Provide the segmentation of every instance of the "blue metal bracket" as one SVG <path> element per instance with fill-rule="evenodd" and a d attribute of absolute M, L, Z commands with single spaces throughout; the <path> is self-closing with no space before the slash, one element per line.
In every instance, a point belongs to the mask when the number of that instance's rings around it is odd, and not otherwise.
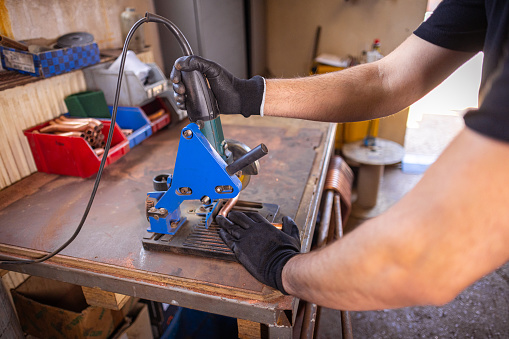
<path fill-rule="evenodd" d="M 186 200 L 194 200 L 209 201 L 207 204 L 216 199 L 228 199 L 237 196 L 240 192 L 242 185 L 237 175 L 229 175 L 226 171 L 226 163 L 201 132 L 196 124 L 192 123 L 182 129 L 173 176 L 168 179 L 168 191 L 148 192 L 148 197 L 156 202 L 152 213 L 148 217 L 150 223 L 149 232 L 168 234 L 174 234 L 183 223 L 180 211 L 180 204 Z"/>

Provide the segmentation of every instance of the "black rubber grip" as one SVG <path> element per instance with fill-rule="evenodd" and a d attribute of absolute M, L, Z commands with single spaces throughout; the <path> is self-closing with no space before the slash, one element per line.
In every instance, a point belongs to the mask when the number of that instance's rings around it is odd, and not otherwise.
<path fill-rule="evenodd" d="M 186 105 L 188 117 L 191 122 L 195 122 L 199 120 L 208 121 L 216 118 L 219 114 L 217 102 L 204 77 L 199 71 L 193 71 L 191 72 L 182 72 L 182 81 L 186 89 Z"/>

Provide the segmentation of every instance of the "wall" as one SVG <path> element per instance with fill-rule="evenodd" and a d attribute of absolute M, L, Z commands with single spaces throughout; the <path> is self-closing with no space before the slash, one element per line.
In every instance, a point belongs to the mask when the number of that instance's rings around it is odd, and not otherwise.
<path fill-rule="evenodd" d="M 92 34 L 100 49 L 120 48 L 123 44 L 120 27 L 120 14 L 127 7 L 134 7 L 138 13 L 143 15 L 146 11 L 154 12 L 153 0 L 82 0 L 78 1 L 14 0 L 0 0 L 0 13 L 1 19 L 0 34 L 19 40 L 38 38 L 53 39 L 70 32 L 85 31 Z M 162 59 L 159 44 L 159 36 L 156 23 L 143 24 L 146 44 L 151 45 L 156 63 L 162 68 Z"/>
<path fill-rule="evenodd" d="M 313 0 L 279 0 L 275 1 L 267 1 L 267 62 L 269 70 L 274 77 L 284 77 L 302 76 L 308 74 L 311 63 L 315 34 L 317 26 L 322 26 L 321 37 L 318 53 L 330 53 L 343 57 L 349 55 L 360 55 L 362 50 L 369 49 L 373 40 L 377 38 L 381 40 L 383 54 L 387 54 L 400 44 L 420 23 L 424 17 L 428 0 Z"/>

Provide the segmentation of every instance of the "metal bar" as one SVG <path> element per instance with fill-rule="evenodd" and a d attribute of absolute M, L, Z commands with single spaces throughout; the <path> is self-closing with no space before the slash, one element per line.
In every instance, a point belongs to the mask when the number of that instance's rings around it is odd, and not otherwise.
<path fill-rule="evenodd" d="M 335 234 L 337 237 L 339 239 L 343 237 L 343 229 L 341 213 L 341 200 L 340 196 L 337 192 L 334 196 L 334 207 L 335 223 L 336 227 Z M 348 311 L 341 311 L 341 318 L 343 339 L 353 339 L 353 331 L 350 314 Z"/>
<path fill-rule="evenodd" d="M 328 237 L 331 218 L 332 216 L 334 197 L 335 193 L 331 190 L 327 190 L 324 205 L 324 207 L 320 223 L 316 245 L 314 249 L 319 249 L 326 245 Z M 300 338 L 303 339 L 313 338 L 315 329 L 316 319 L 317 314 L 319 309 L 319 306 L 313 303 L 306 303 L 301 334 Z"/>

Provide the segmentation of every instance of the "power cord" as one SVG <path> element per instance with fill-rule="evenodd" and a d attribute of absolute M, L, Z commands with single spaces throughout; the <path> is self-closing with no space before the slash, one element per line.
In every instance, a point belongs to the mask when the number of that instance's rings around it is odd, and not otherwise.
<path fill-rule="evenodd" d="M 62 245 L 57 249 L 39 258 L 35 259 L 4 260 L 0 262 L 1 265 L 13 265 L 39 263 L 46 261 L 62 251 L 64 249 L 75 239 L 80 232 L 85 222 L 93 203 L 102 175 L 110 148 L 115 125 L 120 91 L 123 75 L 125 63 L 126 55 L 130 41 L 136 30 L 144 23 L 149 21 L 148 17 L 146 16 L 135 23 L 130 30 L 123 45 L 122 55 L 116 89 L 110 127 L 105 148 L 100 165 L 88 203 L 78 226 L 72 236 Z"/>

